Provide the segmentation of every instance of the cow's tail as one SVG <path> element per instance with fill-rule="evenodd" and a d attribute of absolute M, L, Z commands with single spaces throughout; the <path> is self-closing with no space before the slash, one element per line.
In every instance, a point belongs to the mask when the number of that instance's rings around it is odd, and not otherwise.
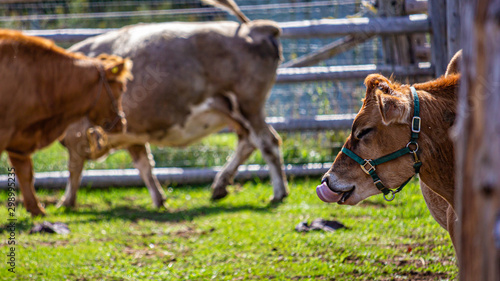
<path fill-rule="evenodd" d="M 249 18 L 244 15 L 241 11 L 237 4 L 232 0 L 201 0 L 205 3 L 214 6 L 222 8 L 229 11 L 229 12 L 233 14 L 243 23 L 245 23 L 250 22 Z"/>

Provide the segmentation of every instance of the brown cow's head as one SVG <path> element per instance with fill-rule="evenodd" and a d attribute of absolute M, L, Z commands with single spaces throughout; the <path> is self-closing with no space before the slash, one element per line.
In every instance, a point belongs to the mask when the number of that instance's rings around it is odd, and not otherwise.
<path fill-rule="evenodd" d="M 89 119 L 95 124 L 101 126 L 108 132 L 124 132 L 126 128 L 126 120 L 122 111 L 121 96 L 126 90 L 127 81 L 132 79 L 133 77 L 131 73 L 132 62 L 129 58 L 124 59 L 120 57 L 112 55 L 102 54 L 97 58 L 99 62 L 100 66 L 97 67 L 100 69 L 99 78 L 99 84 L 97 87 L 97 98 L 94 106 L 89 113 Z"/>
<path fill-rule="evenodd" d="M 354 121 L 351 134 L 343 146 L 364 159 L 375 159 L 396 151 L 406 146 L 410 140 L 411 130 L 410 125 L 413 112 L 413 102 L 409 87 L 399 85 L 391 82 L 382 75 L 372 74 L 366 78 L 365 83 L 367 88 L 366 95 L 361 109 Z M 327 201 L 354 205 L 370 196 L 381 193 L 376 187 L 371 177 L 362 170 L 359 164 L 345 154 L 340 151 L 329 171 L 324 175 L 322 183 L 323 187 L 327 186 L 332 192 Z M 393 189 L 398 187 L 414 174 L 413 164 L 415 159 L 410 154 L 376 166 L 376 172 L 387 188 Z"/>

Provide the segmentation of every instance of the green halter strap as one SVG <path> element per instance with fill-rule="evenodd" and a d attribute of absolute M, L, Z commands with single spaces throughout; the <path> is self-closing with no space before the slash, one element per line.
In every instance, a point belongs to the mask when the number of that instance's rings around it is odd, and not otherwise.
<path fill-rule="evenodd" d="M 360 164 L 362 170 L 367 174 L 371 176 L 375 185 L 383 194 L 385 200 L 391 201 L 395 198 L 395 194 L 401 191 L 404 187 L 413 177 L 413 176 L 404 182 L 401 186 L 394 190 L 387 188 L 382 182 L 376 172 L 376 166 L 408 154 L 413 154 L 414 158 L 414 163 L 413 167 L 415 171 L 415 175 L 419 173 L 422 163 L 418 158 L 416 153 L 419 148 L 417 141 L 421 127 L 421 120 L 419 116 L 420 112 L 420 107 L 418 95 L 414 87 L 410 87 L 414 101 L 414 115 L 411 124 L 411 137 L 409 142 L 405 147 L 387 155 L 381 157 L 374 160 L 368 159 L 363 159 L 347 148 L 343 147 L 341 151 L 359 164 Z M 392 197 L 388 198 L 388 194 L 392 194 Z M 414 149 L 410 148 L 412 145 Z"/>

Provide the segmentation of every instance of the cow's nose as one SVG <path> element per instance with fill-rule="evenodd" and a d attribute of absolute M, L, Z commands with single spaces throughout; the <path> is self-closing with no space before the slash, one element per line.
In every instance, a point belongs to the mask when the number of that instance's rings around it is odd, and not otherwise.
<path fill-rule="evenodd" d="M 329 182 L 330 174 L 329 175 L 328 173 L 324 175 L 321 181 L 322 185 L 324 183 L 328 186 L 329 186 Z"/>

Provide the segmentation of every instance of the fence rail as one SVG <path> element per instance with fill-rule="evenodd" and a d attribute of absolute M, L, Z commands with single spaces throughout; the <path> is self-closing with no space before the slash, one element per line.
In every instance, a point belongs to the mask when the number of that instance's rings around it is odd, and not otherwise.
<path fill-rule="evenodd" d="M 338 80 L 361 79 L 372 73 L 380 73 L 384 75 L 389 75 L 393 74 L 398 77 L 407 76 L 434 76 L 434 68 L 428 63 L 422 63 L 417 66 L 400 66 L 384 65 L 378 66 L 373 64 L 365 65 L 350 65 L 340 66 L 318 67 L 285 68 L 279 68 L 276 83 L 293 83 L 304 82 L 321 81 Z"/>
<path fill-rule="evenodd" d="M 338 130 L 350 129 L 355 118 L 356 114 L 337 114 L 333 115 L 322 115 L 316 116 L 312 118 L 302 119 L 290 119 L 283 117 L 270 117 L 266 118 L 266 122 L 271 125 L 279 132 L 290 132 L 313 131 Z"/>
<path fill-rule="evenodd" d="M 336 19 L 326 19 L 279 23 L 283 31 L 282 38 L 300 38 L 323 37 L 327 37 L 351 35 L 363 35 L 370 36 L 375 34 L 379 35 L 392 34 L 404 34 L 428 32 L 431 31 L 430 22 L 425 14 L 383 18 L 370 18 L 366 17 L 358 18 Z"/>
<path fill-rule="evenodd" d="M 279 132 L 320 131 L 329 130 L 342 130 L 350 128 L 354 120 L 355 114 L 339 114 L 337 115 L 325 115 L 304 119 L 288 119 L 281 117 L 267 117 L 266 122 L 271 125 Z M 81 185 L 86 186 L 91 185 L 95 188 L 129 186 L 141 186 L 144 184 L 137 169 L 107 169 L 105 170 L 90 170 L 84 171 Z M 155 168 L 154 173 L 158 178 L 161 183 L 192 184 L 203 184 L 212 182 L 215 176 L 222 168 L 220 167 L 213 167 L 211 168 Z M 68 170 L 59 172 L 40 172 L 36 173 L 35 187 L 39 188 L 54 189 L 60 189 L 65 187 L 69 174 Z M 292 165 L 286 165 L 285 170 L 286 174 L 300 177 L 311 176 L 317 176 L 326 172 L 332 163 L 312 163 L 314 164 Z M 256 178 L 263 179 L 269 178 L 269 171 L 266 165 L 241 165 L 235 180 L 240 181 L 248 180 Z M 7 187 L 8 176 L 4 175 L 0 175 L 0 189 Z"/>
<path fill-rule="evenodd" d="M 299 21 L 286 22 L 278 23 L 283 32 L 281 38 L 287 39 L 298 38 L 325 37 L 331 37 L 349 35 L 362 35 L 371 36 L 375 34 L 392 34 L 415 33 L 430 32 L 430 22 L 425 14 L 421 14 L 408 16 L 385 18 L 366 18 L 368 17 L 345 19 L 330 19 Z M 24 30 L 25 34 L 43 37 L 59 42 L 77 42 L 85 39 L 89 37 L 98 35 L 116 29 L 99 29 L 64 29 L 42 30 Z"/>
<path fill-rule="evenodd" d="M 105 170 L 88 170 L 83 172 L 81 186 L 87 186 L 92 185 L 93 188 L 122 187 L 144 186 L 144 181 L 140 178 L 138 169 L 109 169 Z M 162 184 L 202 184 L 211 183 L 222 167 L 213 167 L 211 168 L 155 168 L 153 172 Z M 62 171 L 60 172 L 42 172 L 36 173 L 35 187 L 49 189 L 61 189 L 65 187 L 69 176 L 69 171 Z M 317 176 L 325 173 L 330 167 L 332 163 L 312 163 L 314 164 L 294 165 L 285 165 L 285 173 L 289 176 L 305 177 L 308 176 Z M 241 165 L 235 178 L 236 181 L 244 181 L 257 178 L 262 179 L 269 179 L 269 171 L 267 166 L 255 165 Z M 0 175 L 0 189 L 7 189 L 8 185 L 8 177 L 5 175 Z"/>
<path fill-rule="evenodd" d="M 132 11 L 100 12 L 82 13 L 52 14 L 38 14 L 26 15 L 0 16 L 0 22 L 28 21 L 49 20 L 83 19 L 100 19 L 123 18 L 151 16 L 168 15 L 211 14 L 219 13 L 222 11 L 218 8 L 212 7 L 201 7 L 197 8 L 167 9 Z M 341 1 L 314 1 L 316 2 L 288 3 L 265 4 L 255 5 L 243 5 L 239 8 L 245 13 L 251 11 L 287 10 L 292 9 L 322 8 L 340 4 Z M 119 1 L 121 2 L 125 2 L 125 6 L 136 6 L 140 5 L 142 1 L 136 1 L 135 3 L 131 1 Z M 24 1 L 0 1 L 0 4 L 10 4 Z M 353 1 L 343 1 L 342 4 L 355 3 L 355 0 Z M 32 2 L 43 2 L 41 1 L 29 0 Z M 97 5 L 89 5 L 93 6 Z"/>

